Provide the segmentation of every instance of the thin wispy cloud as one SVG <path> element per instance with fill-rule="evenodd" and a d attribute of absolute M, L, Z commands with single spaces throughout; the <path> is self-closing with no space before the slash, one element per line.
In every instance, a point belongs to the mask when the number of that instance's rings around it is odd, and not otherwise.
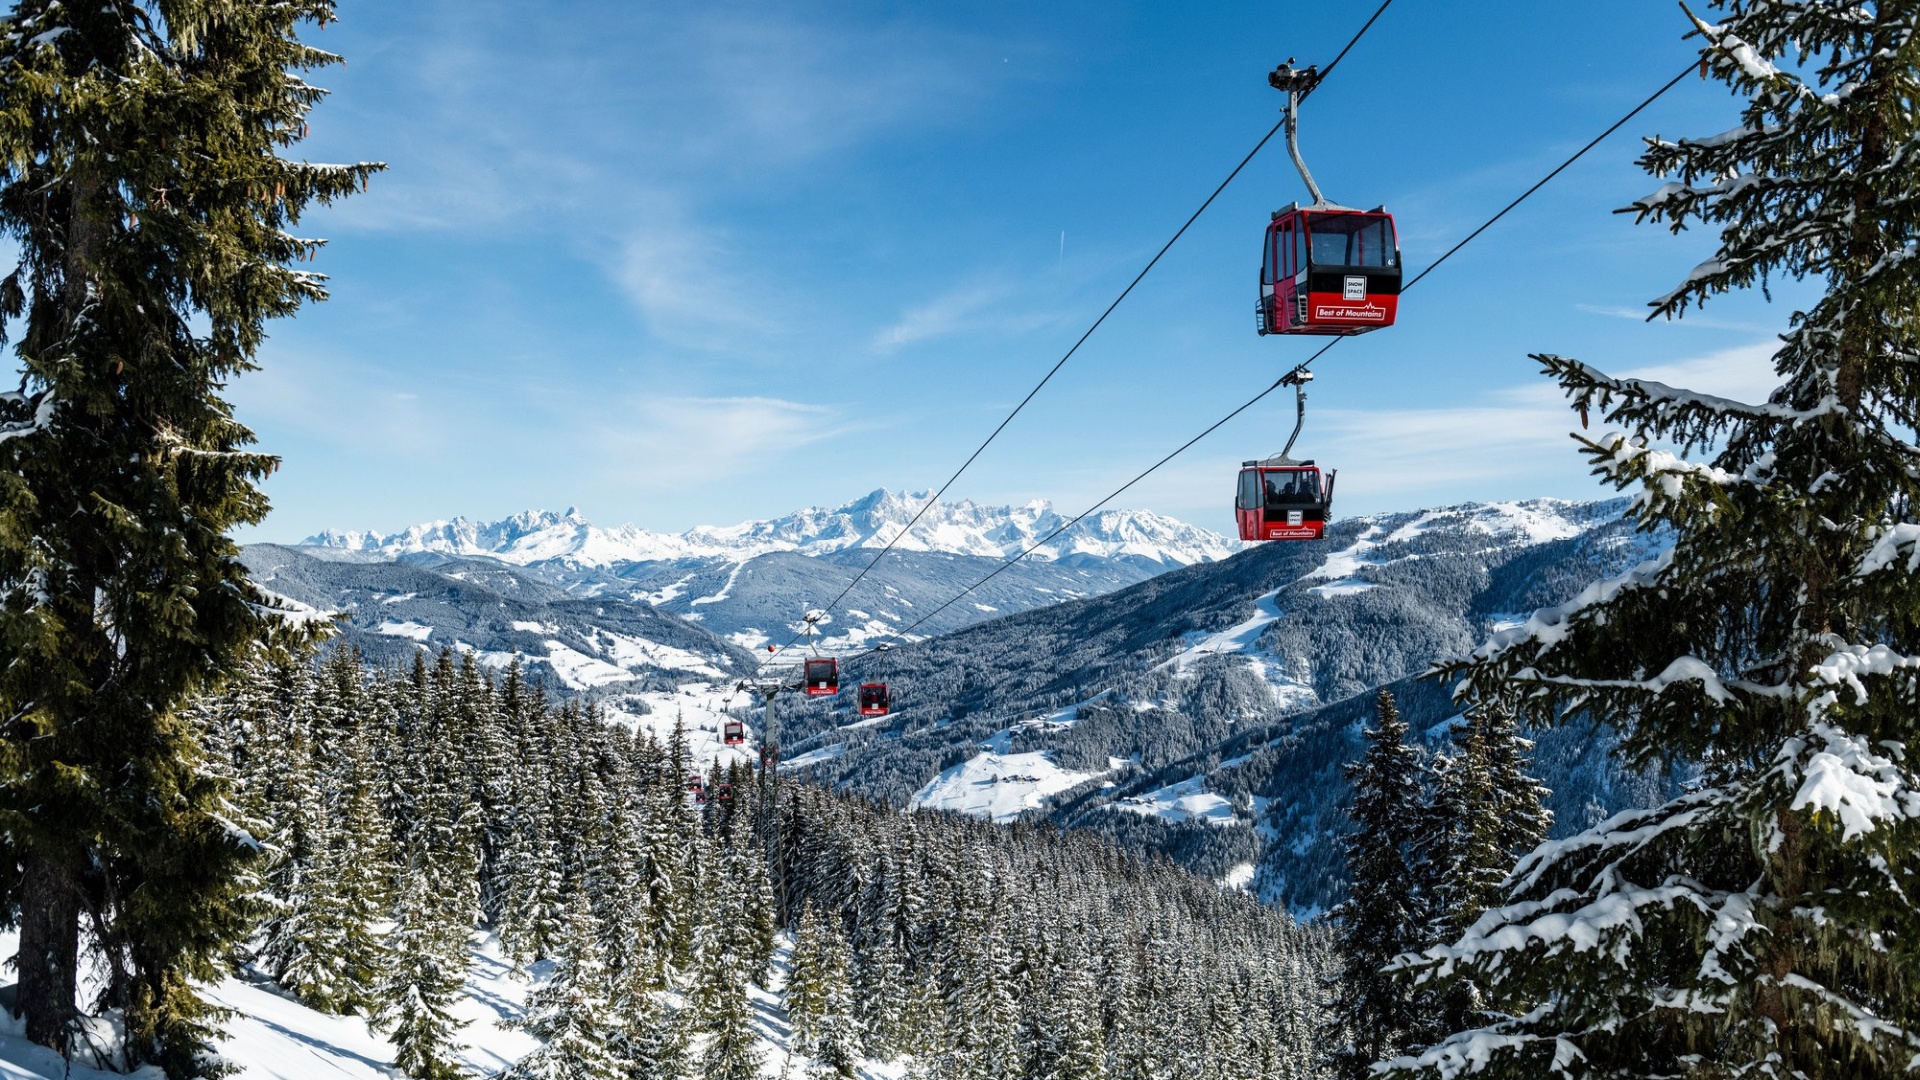
<path fill-rule="evenodd" d="M 1004 302 L 1011 295 L 1005 287 L 975 285 L 954 290 L 904 311 L 898 320 L 875 334 L 872 344 L 881 351 L 890 351 L 905 345 L 962 332 L 970 328 L 980 313 Z"/>
<path fill-rule="evenodd" d="M 746 478 L 762 484 L 777 478 L 808 447 L 848 432 L 836 408 L 769 397 L 677 397 L 638 400 L 616 417 L 603 418 L 595 439 L 603 478 L 618 486 L 652 490 L 673 490 Z"/>
<path fill-rule="evenodd" d="M 630 228 L 610 258 L 610 270 L 623 293 L 639 312 L 652 335 L 663 343 L 709 352 L 736 350 L 791 324 L 786 285 L 764 274 L 754 277 L 746 268 L 753 261 L 736 251 L 727 230 L 700 222 L 691 216 L 681 201 L 671 194 L 654 192 L 628 201 Z"/>
<path fill-rule="evenodd" d="M 1543 378 L 1490 392 L 1478 403 L 1459 408 L 1370 409 L 1363 411 L 1320 410 L 1310 420 L 1322 434 L 1315 444 L 1328 462 L 1344 469 L 1348 493 L 1377 505 L 1416 502 L 1437 489 L 1461 492 L 1456 498 L 1470 498 L 1473 484 L 1532 480 L 1545 490 L 1587 471 L 1569 437 L 1579 426 L 1558 387 Z M 1763 401 L 1775 383 L 1770 361 L 1775 345 L 1761 342 L 1668 364 L 1618 371 L 1617 376 L 1649 380 L 1743 401 Z"/>
<path fill-rule="evenodd" d="M 1689 312 L 1684 318 L 1669 320 L 1649 320 L 1650 309 L 1584 304 L 1575 304 L 1574 309 L 1585 313 L 1638 322 L 1656 321 L 1685 328 L 1717 330 L 1728 330 L 1752 333 L 1767 333 L 1769 328 L 1756 323 L 1724 320 Z"/>
<path fill-rule="evenodd" d="M 920 304 L 906 308 L 897 319 L 874 333 L 872 348 L 886 354 L 902 348 L 941 339 L 974 334 L 1010 335 L 1027 332 L 1061 320 L 1059 310 L 1035 307 L 1035 288 L 1023 288 L 1008 281 L 958 286 Z"/>

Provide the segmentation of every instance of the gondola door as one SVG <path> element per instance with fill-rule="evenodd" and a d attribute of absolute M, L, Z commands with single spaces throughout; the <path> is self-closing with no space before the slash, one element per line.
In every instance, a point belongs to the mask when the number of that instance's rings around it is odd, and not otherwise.
<path fill-rule="evenodd" d="M 1267 538 L 1263 535 L 1263 510 L 1264 506 L 1259 468 L 1243 468 L 1240 473 L 1238 493 L 1236 499 L 1236 516 L 1239 538 L 1244 541 L 1259 541 Z"/>
<path fill-rule="evenodd" d="M 1303 235 L 1297 215 L 1287 215 L 1278 223 L 1278 227 L 1272 232 L 1277 274 L 1276 302 L 1277 306 L 1277 322 L 1273 332 L 1286 332 L 1298 327 L 1304 319 L 1303 294 L 1300 290 L 1300 243 Z"/>

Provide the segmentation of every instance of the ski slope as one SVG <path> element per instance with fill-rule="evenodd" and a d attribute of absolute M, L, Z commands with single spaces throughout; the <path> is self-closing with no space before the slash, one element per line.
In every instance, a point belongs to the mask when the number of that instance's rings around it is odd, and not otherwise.
<path fill-rule="evenodd" d="M 233 976 L 203 990 L 210 1003 L 234 1010 L 216 1050 L 240 1080 L 392 1080 L 393 1047 L 361 1017 L 326 1015 L 304 1007 L 264 977 Z M 475 935 L 465 990 L 453 1011 L 465 1024 L 457 1037 L 462 1046 L 455 1058 L 473 1077 L 492 1076 L 538 1047 L 537 1040 L 507 1025 L 522 1017 L 528 990 L 547 973 L 544 963 L 517 974 L 490 935 Z M 100 1068 L 101 1060 L 65 1062 L 51 1050 L 26 1041 L 21 1022 L 0 1009 L 0 1080 L 163 1080 L 163 1072 L 151 1066 L 129 1073 Z M 749 986 L 754 1025 L 762 1053 L 761 1076 L 770 1079 L 805 1075 L 810 1061 L 788 1051 L 789 1026 L 781 994 L 789 967 L 791 940 L 783 938 L 776 952 L 771 987 Z M 905 1063 L 862 1062 L 856 1070 L 860 1080 L 901 1080 Z M 105 1022 L 96 1022 L 99 1043 L 109 1045 L 118 1035 Z M 0 952 L 11 956 L 17 946 L 16 934 L 0 935 Z"/>

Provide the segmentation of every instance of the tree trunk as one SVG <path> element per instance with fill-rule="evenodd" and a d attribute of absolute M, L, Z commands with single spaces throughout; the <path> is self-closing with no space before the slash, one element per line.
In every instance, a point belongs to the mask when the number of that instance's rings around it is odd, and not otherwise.
<path fill-rule="evenodd" d="M 65 1052 L 67 1036 L 75 1011 L 80 904 L 79 886 L 70 868 L 40 855 L 26 857 L 22 885 L 16 1015 L 24 1015 L 26 1036 L 31 1042 Z"/>

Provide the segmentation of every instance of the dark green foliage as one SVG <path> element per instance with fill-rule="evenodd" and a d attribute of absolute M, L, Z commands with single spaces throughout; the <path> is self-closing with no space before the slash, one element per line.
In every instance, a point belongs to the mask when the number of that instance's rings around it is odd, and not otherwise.
<path fill-rule="evenodd" d="M 325 295 L 322 276 L 290 265 L 314 257 L 321 243 L 289 234 L 307 208 L 359 190 L 378 165 L 320 166 L 280 157 L 305 134 L 305 116 L 324 94 L 298 74 L 338 60 L 298 41 L 299 28 L 333 18 L 331 0 L 262 4 L 225 0 L 118 0 L 84 5 L 22 0 L 0 22 L 0 230 L 18 246 L 18 265 L 0 279 L 0 322 L 23 369 L 20 390 L 0 396 L 0 636 L 10 662 L 0 666 L 0 769 L 6 858 L 19 867 L 22 963 L 19 996 L 30 1039 L 62 1047 L 73 1006 L 74 938 L 81 906 L 97 912 L 95 932 L 111 976 L 101 1004 L 126 1008 L 131 1054 L 181 1076 L 194 1072 L 211 1028 L 189 982 L 215 976 L 215 962 L 245 925 L 241 899 L 246 840 L 220 821 L 223 792 L 198 755 L 198 732 L 178 714 L 188 694 L 229 677 L 267 628 L 229 530 L 262 518 L 267 504 L 256 486 L 276 460 L 246 449 L 253 441 L 220 394 L 228 380 L 251 369 L 267 323 Z"/>
<path fill-rule="evenodd" d="M 330 756 L 308 736 L 316 724 L 352 726 L 341 712 L 356 702 L 379 750 L 368 786 L 392 859 L 381 863 L 379 888 L 394 904 L 379 974 L 341 965 L 337 992 L 367 1002 L 394 1038 L 402 1073 L 425 1080 L 449 1074 L 459 1032 L 447 1013 L 465 971 L 483 877 L 499 906 L 492 930 L 523 935 L 512 898 L 547 890 L 556 931 L 542 946 L 555 974 L 535 986 L 530 1023 L 548 1047 L 516 1075 L 597 1075 L 610 1060 L 637 1077 L 755 1076 L 765 1044 L 753 986 L 777 985 L 770 845 L 782 853 L 790 910 L 810 912 L 795 944 L 788 992 L 798 1051 L 818 1075 L 849 1076 L 858 1056 L 909 1057 L 919 1073 L 960 1078 L 1158 1076 L 1184 1062 L 1239 1077 L 1315 1078 L 1312 1003 L 1329 966 L 1326 936 L 1165 864 L 1125 855 L 1088 835 L 897 811 L 786 782 L 770 822 L 756 774 L 738 767 L 714 773 L 734 786 L 735 802 L 697 806 L 685 791 L 687 764 L 677 724 L 664 742 L 602 723 L 590 705 L 549 705 L 511 671 L 499 681 L 468 674 L 446 656 L 404 672 L 344 678 L 337 658 L 315 679 L 295 664 L 261 669 L 206 709 L 245 806 L 271 835 L 298 829 L 311 813 L 285 774 L 325 770 Z M 460 751 L 494 742 L 519 747 L 491 841 L 474 822 L 489 811 L 489 756 Z M 537 833 L 552 857 L 523 864 L 512 857 Z M 353 805 L 357 781 L 327 796 L 330 805 Z M 269 913 L 285 892 L 270 880 L 261 885 Z"/>
<path fill-rule="evenodd" d="M 1533 743 L 1519 736 L 1506 707 L 1491 701 L 1469 710 L 1451 730 L 1451 754 L 1436 755 L 1430 764 L 1429 795 L 1416 845 L 1420 855 L 1420 877 L 1426 891 L 1423 926 L 1408 952 L 1459 938 L 1501 899 L 1504 884 L 1519 859 L 1546 838 L 1553 819 L 1542 803 L 1549 792 L 1529 775 L 1526 755 Z M 1416 1031 L 1422 1044 L 1485 1019 L 1483 994 L 1471 979 L 1461 978 L 1414 995 L 1420 1011 Z M 1406 986 L 1408 957 L 1395 964 L 1395 977 Z"/>
<path fill-rule="evenodd" d="M 1697 21 L 1704 67 L 1743 99 L 1740 127 L 1705 139 L 1650 140 L 1641 165 L 1670 182 L 1629 209 L 1643 220 L 1719 227 L 1720 248 L 1652 309 L 1672 317 L 1716 294 L 1786 276 L 1825 283 L 1812 309 L 1794 313 L 1772 362 L 1780 383 L 1763 404 L 1748 404 L 1605 374 L 1568 357 L 1539 358 L 1579 410 L 1625 429 L 1584 442 L 1595 471 L 1618 489 L 1639 488 L 1632 512 L 1643 528 L 1671 533 L 1672 550 L 1502 633 L 1472 658 L 1446 668 L 1475 702 L 1508 704 L 1532 724 L 1600 722 L 1617 732 L 1620 751 L 1634 765 L 1698 762 L 1699 777 L 1682 795 L 1540 847 L 1521 862 L 1498 905 L 1451 943 L 1428 951 L 1422 971 L 1443 988 L 1469 982 L 1486 995 L 1483 1025 L 1393 1064 L 1393 1076 L 1878 1078 L 1911 1075 L 1920 1050 L 1920 787 L 1912 752 L 1920 730 L 1920 582 L 1912 507 L 1920 489 L 1920 451 L 1910 441 L 1920 409 L 1920 264 L 1913 244 L 1920 218 L 1913 157 L 1920 148 L 1920 4 L 1727 0 L 1718 25 Z"/>
<path fill-rule="evenodd" d="M 1420 1022 L 1408 979 L 1385 970 L 1395 957 L 1423 943 L 1425 898 L 1420 892 L 1413 857 L 1424 833 L 1422 767 L 1418 750 L 1408 744 L 1406 727 L 1388 690 L 1378 693 L 1376 727 L 1363 732 L 1368 745 L 1366 755 L 1346 770 L 1354 792 L 1350 812 L 1355 828 L 1346 843 L 1350 898 L 1332 912 L 1341 967 L 1325 1032 L 1334 1073 L 1345 1080 L 1365 1077 L 1373 1063 L 1404 1050 Z"/>

